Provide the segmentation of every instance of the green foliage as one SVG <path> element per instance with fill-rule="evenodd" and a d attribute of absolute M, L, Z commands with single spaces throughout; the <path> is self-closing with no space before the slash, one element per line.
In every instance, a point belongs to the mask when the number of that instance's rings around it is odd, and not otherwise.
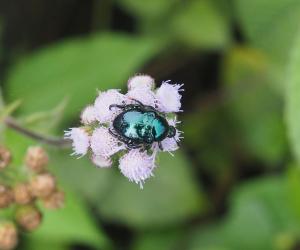
<path fill-rule="evenodd" d="M 296 241 L 300 235 L 299 227 L 300 223 L 299 217 L 296 214 L 290 199 L 290 193 L 299 192 L 295 189 L 289 188 L 290 178 L 274 178 L 262 179 L 250 182 L 237 189 L 232 198 L 231 206 L 229 215 L 219 224 L 215 224 L 206 228 L 201 228 L 192 235 L 191 242 L 191 249 L 197 249 L 200 247 L 204 249 L 229 249 L 233 250 L 244 249 L 290 249 Z"/>
<path fill-rule="evenodd" d="M 165 231 L 161 230 L 153 231 L 142 233 L 139 235 L 133 245 L 133 250 L 154 250 L 152 249 L 161 250 L 169 250 L 176 249 L 180 243 L 179 243 L 182 238 L 182 230 L 178 230 L 174 229 L 176 230 L 171 230 Z"/>
<path fill-rule="evenodd" d="M 169 225 L 181 223 L 185 220 L 205 211 L 207 207 L 207 202 L 202 191 L 197 189 L 196 181 L 189 171 L 190 165 L 187 158 L 180 152 L 176 153 L 175 157 L 166 154 L 161 156 L 158 163 L 159 166 L 154 173 L 155 177 L 149 180 L 142 191 L 135 183 L 130 183 L 127 179 L 123 177 L 117 169 L 98 169 L 93 166 L 88 159 L 83 159 L 77 160 L 70 157 L 65 152 L 62 154 L 53 154 L 55 171 L 64 180 L 66 184 L 84 195 L 94 207 L 97 207 L 101 216 L 113 221 L 119 221 L 133 227 L 142 228 L 164 227 Z M 68 178 L 64 178 L 67 174 Z M 77 184 L 85 183 L 81 185 Z"/>
<path fill-rule="evenodd" d="M 286 59 L 296 34 L 299 27 L 297 23 L 300 7 L 299 2 L 294 0 L 277 0 L 273 1 L 267 0 L 261 1 L 257 0 L 253 1 L 240 0 L 236 0 L 236 4 L 238 11 L 238 16 L 245 30 L 246 35 L 251 39 L 255 45 L 269 52 L 280 60 L 280 61 Z"/>
<path fill-rule="evenodd" d="M 183 130 L 185 131 L 185 143 L 197 152 L 196 157 L 199 162 L 201 167 L 210 172 L 214 178 L 222 174 L 232 167 L 233 161 L 232 149 L 234 145 L 234 141 L 233 139 L 234 133 L 231 122 L 226 116 L 226 110 L 222 107 L 212 106 L 214 107 L 198 107 L 195 111 L 184 118 Z"/>
<path fill-rule="evenodd" d="M 300 76 L 299 72 L 300 60 L 300 51 L 299 42 L 297 42 L 293 51 L 293 55 L 291 57 L 287 79 L 286 84 L 287 88 L 286 89 L 286 117 L 289 134 L 290 139 L 293 151 L 298 161 L 300 160 L 300 115 L 299 111 L 300 99 Z"/>
<path fill-rule="evenodd" d="M 193 48 L 202 48 L 209 49 L 222 48 L 228 45 L 230 39 L 229 34 L 229 23 L 226 16 L 218 9 L 212 1 L 208 0 L 192 1 L 181 7 L 184 7 L 174 15 L 171 24 L 171 29 L 178 40 L 183 42 L 187 45 Z"/>
<path fill-rule="evenodd" d="M 155 227 L 161 227 L 183 222 L 187 219 L 204 212 L 207 207 L 207 204 L 204 195 L 201 190 L 197 190 L 196 181 L 189 170 L 190 166 L 187 158 L 180 152 L 176 152 L 175 157 L 165 154 L 161 155 L 158 162 L 159 167 L 154 172 L 155 177 L 151 179 L 146 183 L 143 191 L 140 190 L 136 184 L 130 183 L 122 176 L 119 173 L 112 182 L 110 190 L 110 194 L 100 199 L 98 205 L 100 213 L 107 218 L 114 221 L 121 221 L 129 225 L 142 228 Z"/>
<path fill-rule="evenodd" d="M 47 242 L 65 246 L 66 244 L 70 244 L 75 242 L 88 244 L 97 247 L 104 247 L 108 245 L 108 240 L 102 231 L 95 223 L 91 217 L 87 207 L 80 198 L 80 197 L 71 191 L 68 191 L 65 187 L 66 197 L 66 203 L 64 208 L 56 211 L 44 211 L 44 216 L 42 226 L 35 232 L 30 235 L 30 241 Z M 13 167 L 19 167 L 23 166 L 24 157 L 27 150 L 28 146 L 35 145 L 35 142 L 11 130 L 5 130 L 5 145 L 12 150 L 12 153 L 14 157 L 13 162 Z M 59 183 L 64 184 L 64 181 L 59 179 Z"/>
<path fill-rule="evenodd" d="M 122 87 L 126 83 L 128 76 L 133 74 L 138 67 L 148 59 L 159 51 L 160 43 L 152 39 L 134 39 L 126 35 L 106 34 L 94 35 L 88 38 L 75 39 L 58 44 L 44 49 L 26 58 L 11 69 L 7 82 L 7 86 L 6 93 L 9 100 L 21 99 L 23 104 L 20 110 L 23 114 L 29 114 L 35 112 L 48 110 L 53 108 L 65 98 L 68 97 L 69 101 L 64 113 L 63 122 L 66 122 L 76 115 L 87 103 L 91 102 L 96 95 L 96 89 L 118 88 Z M 43 98 L 39 97 L 43 94 Z"/>
<path fill-rule="evenodd" d="M 273 165 L 279 163 L 285 156 L 287 152 L 287 142 L 284 122 L 283 119 L 283 104 L 281 96 L 271 86 L 271 80 L 268 76 L 268 70 L 265 58 L 258 51 L 242 48 L 236 48 L 229 52 L 224 64 L 225 98 L 226 105 L 229 105 L 229 109 L 237 128 L 239 138 L 241 139 L 240 144 L 252 155 L 268 164 Z"/>
<path fill-rule="evenodd" d="M 147 0 L 143 1 L 131 0 L 119 0 L 118 2 L 126 9 L 130 12 L 142 19 L 155 19 L 160 18 L 167 14 L 179 1 L 177 0 Z"/>
<path fill-rule="evenodd" d="M 221 5 L 224 9 L 227 4 L 228 3 L 210 0 L 195 0 L 184 2 L 176 0 L 149 0 L 145 1 L 131 0 L 119 0 L 118 2 L 127 10 L 135 15 L 140 21 L 139 25 L 142 32 L 150 35 L 157 34 L 162 40 L 163 36 L 166 39 L 167 43 L 173 46 L 177 44 L 182 44 L 190 49 L 218 49 L 226 47 L 230 41 L 230 31 L 228 14 L 223 12 Z"/>
<path fill-rule="evenodd" d="M 284 74 L 286 69 L 285 66 L 288 60 L 299 29 L 298 19 L 300 12 L 300 3 L 296 0 L 255 0 L 251 1 L 243 0 L 235 0 L 236 14 L 245 34 L 254 46 L 266 52 L 270 58 L 270 64 L 275 66 L 273 73 L 275 74 L 281 85 L 284 78 Z"/>
<path fill-rule="evenodd" d="M 40 228 L 30 236 L 34 239 L 42 240 L 46 242 L 58 242 L 70 244 L 79 243 L 86 243 L 98 248 L 106 246 L 108 242 L 107 239 L 97 226 L 91 217 L 89 212 L 86 206 L 79 198 L 70 192 L 66 192 L 66 200 L 64 208 L 56 211 L 48 211 L 44 210 L 44 215 L 43 222 Z"/>
<path fill-rule="evenodd" d="M 125 88 L 128 78 L 138 72 L 150 73 L 159 81 L 166 76 L 175 81 L 186 83 L 184 95 L 185 113 L 180 115 L 185 138 L 181 149 L 172 157 L 166 153 L 160 155 L 153 177 L 145 183 L 143 190 L 122 176 L 116 162 L 112 168 L 100 169 L 93 166 L 87 156 L 79 159 L 70 156 L 71 150 L 49 149 L 51 162 L 50 169 L 58 178 L 60 184 L 66 191 L 66 205 L 62 210 L 45 212 L 44 223 L 39 230 L 31 234 L 22 235 L 21 249 L 66 250 L 75 244 L 82 244 L 99 249 L 117 249 L 122 233 L 111 231 L 110 225 L 130 230 L 130 244 L 122 245 L 125 250 L 171 250 L 176 249 L 199 250 L 287 250 L 296 249 L 300 241 L 300 171 L 298 166 L 300 159 L 300 61 L 299 28 L 300 2 L 296 0 L 192 0 L 188 1 L 172 0 L 118 0 L 101 3 L 103 17 L 88 17 L 94 21 L 105 20 L 103 24 L 95 23 L 95 27 L 107 27 L 107 32 L 91 34 L 56 42 L 32 52 L 27 51 L 23 42 L 14 48 L 8 38 L 6 47 L 1 42 L 0 53 L 0 65 L 10 62 L 2 70 L 5 102 L 12 104 L 4 106 L 2 98 L 0 116 L 1 140 L 13 153 L 12 169 L 22 167 L 27 146 L 37 143 L 10 130 L 4 130 L 3 118 L 16 113 L 21 125 L 43 134 L 54 133 L 62 135 L 62 131 L 78 122 L 81 109 L 93 101 L 98 91 L 114 88 Z M 134 34 L 117 32 L 116 25 L 132 30 Z M 113 240 L 109 239 L 102 227 L 103 222 L 107 224 Z M 17 62 L 12 61 L 21 50 L 24 57 Z M 290 148 L 294 153 L 297 163 L 290 154 Z M 94 16 L 99 14 L 93 7 Z M 13 31 L 5 30 L 4 35 Z"/>

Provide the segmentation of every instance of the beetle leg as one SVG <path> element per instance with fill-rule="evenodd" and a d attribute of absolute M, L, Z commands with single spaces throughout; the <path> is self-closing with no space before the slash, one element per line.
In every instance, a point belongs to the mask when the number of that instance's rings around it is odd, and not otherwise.
<path fill-rule="evenodd" d="M 110 134 L 116 137 L 119 137 L 119 135 L 114 132 L 113 131 L 110 127 L 109 129 L 108 129 Z"/>
<path fill-rule="evenodd" d="M 163 147 L 161 143 L 161 141 L 159 141 L 158 144 L 160 150 L 163 151 Z"/>
<path fill-rule="evenodd" d="M 115 137 L 122 142 L 126 143 L 127 145 L 127 140 L 125 139 L 120 135 L 116 133 L 110 128 L 108 129 L 110 134 Z"/>
<path fill-rule="evenodd" d="M 150 111 L 157 112 L 157 111 L 154 107 L 147 105 L 145 105 L 141 102 L 137 100 L 132 98 L 132 100 L 133 100 L 139 104 L 141 108 L 145 111 Z"/>
<path fill-rule="evenodd" d="M 128 143 L 127 146 L 129 149 L 136 149 L 141 148 L 141 145 L 134 144 L 132 143 Z"/>
<path fill-rule="evenodd" d="M 109 107 L 109 111 L 110 110 L 113 108 L 118 108 L 123 110 L 126 106 L 124 105 L 111 104 Z"/>

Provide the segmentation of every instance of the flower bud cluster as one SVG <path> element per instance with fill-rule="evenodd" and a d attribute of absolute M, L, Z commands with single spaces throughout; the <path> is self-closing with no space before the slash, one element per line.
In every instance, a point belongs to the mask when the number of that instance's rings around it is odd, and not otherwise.
<path fill-rule="evenodd" d="M 18 170 L 8 167 L 11 160 L 11 154 L 9 150 L 2 146 L 0 146 L 0 177 L 2 177 L 0 180 L 0 209 L 4 209 L 11 210 L 13 215 L 11 219 L 0 221 L 0 249 L 8 250 L 13 249 L 16 247 L 18 240 L 18 230 L 29 232 L 31 232 L 38 228 L 42 221 L 43 216 L 38 203 L 41 202 L 44 207 L 48 209 L 56 209 L 61 208 L 64 204 L 64 193 L 58 189 L 55 176 L 47 170 L 49 159 L 47 152 L 41 147 L 37 146 L 28 148 L 24 161 L 24 168 Z M 10 175 L 17 176 L 22 175 L 22 178 L 11 180 L 5 176 L 11 177 L 5 173 L 10 173 Z M 11 171 L 19 171 L 19 173 L 15 173 Z"/>
<path fill-rule="evenodd" d="M 155 159 L 158 152 L 162 151 L 171 153 L 178 149 L 178 143 L 181 138 L 181 132 L 177 128 L 178 122 L 175 113 L 181 112 L 182 84 L 173 84 L 169 81 L 163 82 L 159 88 L 155 88 L 155 82 L 153 78 L 147 75 L 137 75 L 129 79 L 128 84 L 128 91 L 125 95 L 116 89 L 111 89 L 106 91 L 100 92 L 93 105 L 86 106 L 81 115 L 82 126 L 65 131 L 65 138 L 72 140 L 73 155 L 82 156 L 89 154 L 92 162 L 98 167 L 106 168 L 111 166 L 114 159 L 119 159 L 118 164 L 120 172 L 131 181 L 137 183 L 142 187 L 145 180 L 151 177 L 156 166 Z M 114 124 L 116 116 L 120 119 L 119 115 L 124 115 L 124 111 L 131 109 L 132 113 L 127 115 L 133 123 L 119 126 L 126 130 L 127 136 L 116 131 Z M 153 139 L 157 134 L 155 127 L 162 126 L 167 132 L 162 135 L 160 139 Z M 139 114 L 134 117 L 134 110 Z M 134 144 L 137 140 L 139 145 Z M 119 157 L 114 157 L 117 153 Z M 157 117 L 161 117 L 160 121 Z"/>

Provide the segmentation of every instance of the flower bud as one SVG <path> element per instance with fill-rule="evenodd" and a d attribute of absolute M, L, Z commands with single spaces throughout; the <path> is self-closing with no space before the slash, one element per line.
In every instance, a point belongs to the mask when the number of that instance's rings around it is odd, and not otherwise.
<path fill-rule="evenodd" d="M 8 149 L 3 146 L 0 146 L 0 169 L 3 169 L 8 166 L 8 165 L 11 161 L 11 153 Z"/>
<path fill-rule="evenodd" d="M 13 195 L 11 189 L 3 185 L 0 185 L 0 208 L 5 208 L 9 206 L 13 201 Z"/>
<path fill-rule="evenodd" d="M 56 186 L 56 182 L 54 176 L 49 173 L 42 173 L 44 174 L 40 174 L 32 178 L 32 179 L 30 182 L 31 193 L 36 197 L 46 197 L 50 195 L 55 190 Z"/>
<path fill-rule="evenodd" d="M 0 225 L 0 249 L 3 250 L 11 250 L 15 248 L 18 242 L 18 238 L 17 229 L 15 225 L 11 222 L 2 222 Z"/>
<path fill-rule="evenodd" d="M 42 219 L 42 215 L 40 211 L 35 207 L 30 205 L 26 205 L 26 206 L 19 207 L 16 212 L 16 220 L 19 225 L 24 229 L 27 231 L 32 231 L 36 229 L 41 223 Z"/>
<path fill-rule="evenodd" d="M 33 198 L 31 194 L 29 185 L 26 183 L 20 183 L 15 186 L 13 191 L 14 197 L 15 202 L 18 204 L 23 204 L 21 205 L 27 204 L 32 201 L 32 197 Z"/>
<path fill-rule="evenodd" d="M 43 203 L 45 208 L 50 209 L 58 209 L 63 207 L 65 198 L 64 192 L 60 191 L 55 191 L 47 197 L 43 199 Z"/>
<path fill-rule="evenodd" d="M 42 147 L 36 146 L 34 147 L 29 147 L 25 158 L 25 162 L 28 168 L 33 171 L 37 173 L 39 173 L 43 171 L 45 167 L 48 163 L 49 157 L 48 159 L 48 155 L 46 152 Z"/>

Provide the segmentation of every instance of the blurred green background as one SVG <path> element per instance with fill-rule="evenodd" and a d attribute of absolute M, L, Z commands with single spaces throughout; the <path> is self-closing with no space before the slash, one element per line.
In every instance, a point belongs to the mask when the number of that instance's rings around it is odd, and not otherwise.
<path fill-rule="evenodd" d="M 61 136 L 66 128 L 78 125 L 81 108 L 94 101 L 96 90 L 115 88 L 126 89 L 127 79 L 138 72 L 149 74 L 156 79 L 158 86 L 161 81 L 170 79 L 177 83 L 185 83 L 183 102 L 184 113 L 179 114 L 185 138 L 179 151 L 172 157 L 166 153 L 160 155 L 155 177 L 146 182 L 143 190 L 122 176 L 116 166 L 112 169 L 96 169 L 85 157 L 77 160 L 69 156 L 70 150 L 63 151 L 49 147 L 51 162 L 50 168 L 57 176 L 67 195 L 66 208 L 53 212 L 46 211 L 42 228 L 31 234 L 23 234 L 18 249 L 31 250 L 103 249 L 144 250 L 300 250 L 300 171 L 298 163 L 300 159 L 300 0 L 78 0 L 43 0 L 11 1 L 0 0 L 0 79 L 5 102 L 23 101 L 15 115 L 23 125 L 40 133 Z M 15 159 L 21 159 L 28 145 L 37 144 L 9 130 L 4 130 L 5 143 L 13 150 Z"/>

